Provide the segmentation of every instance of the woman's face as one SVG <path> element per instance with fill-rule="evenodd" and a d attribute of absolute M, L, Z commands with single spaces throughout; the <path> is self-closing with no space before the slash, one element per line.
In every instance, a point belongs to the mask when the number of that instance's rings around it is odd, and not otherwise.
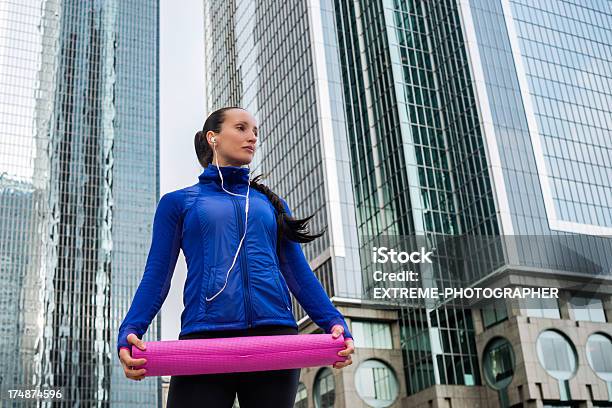
<path fill-rule="evenodd" d="M 207 137 L 214 154 L 212 164 L 217 165 L 217 159 L 219 166 L 240 166 L 248 164 L 252 161 L 256 147 L 258 129 L 255 118 L 246 110 L 238 109 L 230 109 L 225 112 L 224 122 L 222 124 L 220 133 L 208 132 Z M 216 139 L 216 146 L 211 141 L 213 135 Z"/>

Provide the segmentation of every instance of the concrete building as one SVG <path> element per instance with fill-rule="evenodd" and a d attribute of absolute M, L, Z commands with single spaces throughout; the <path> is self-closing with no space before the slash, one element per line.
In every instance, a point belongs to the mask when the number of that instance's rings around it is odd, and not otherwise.
<path fill-rule="evenodd" d="M 126 379 L 116 353 L 117 328 L 126 312 L 140 278 L 150 244 L 151 222 L 159 194 L 158 125 L 158 1 L 0 1 L 0 229 L 0 346 L 0 389 L 4 392 L 12 387 L 62 389 L 62 400 L 10 400 L 11 406 L 155 406 L 161 403 L 160 382 L 156 380 L 138 383 Z M 159 339 L 159 323 L 154 321 L 147 339 Z"/>
<path fill-rule="evenodd" d="M 206 1 L 204 6 L 208 111 L 234 104 L 249 110 L 259 120 L 260 146 L 253 168 L 269 175 L 264 183 L 285 197 L 297 216 L 313 215 L 312 230 L 329 229 L 325 236 L 303 247 L 313 270 L 333 301 L 348 319 L 358 348 L 352 365 L 340 371 L 327 368 L 303 369 L 296 407 L 576 407 L 611 406 L 612 313 L 612 202 L 611 19 L 607 1 L 449 0 L 300 1 Z M 412 236 L 430 245 L 471 246 L 421 271 L 422 287 L 559 288 L 559 299 L 504 299 L 493 302 L 477 299 L 464 303 L 375 299 L 371 249 L 384 239 L 401 241 Z M 303 333 L 319 331 L 294 299 L 293 307 Z"/>

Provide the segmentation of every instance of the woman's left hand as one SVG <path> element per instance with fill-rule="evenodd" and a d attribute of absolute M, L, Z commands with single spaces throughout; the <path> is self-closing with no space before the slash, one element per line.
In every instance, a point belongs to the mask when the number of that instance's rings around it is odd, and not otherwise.
<path fill-rule="evenodd" d="M 352 362 L 350 354 L 353 354 L 355 349 L 354 346 L 353 339 L 349 338 L 345 340 L 346 348 L 338 352 L 338 356 L 347 356 L 347 360 L 342 362 L 338 362 L 334 363 L 333 367 L 339 369 L 340 369 L 349 365 L 353 363 Z M 344 333 L 344 329 L 342 325 L 335 325 L 332 329 L 332 337 L 337 338 Z"/>

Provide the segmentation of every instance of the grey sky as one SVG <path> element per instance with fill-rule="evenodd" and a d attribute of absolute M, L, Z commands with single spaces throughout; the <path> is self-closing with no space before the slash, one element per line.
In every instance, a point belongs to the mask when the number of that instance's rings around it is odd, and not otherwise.
<path fill-rule="evenodd" d="M 203 30 L 203 0 L 191 0 L 178 3 L 167 0 L 161 0 L 160 5 L 160 159 L 161 163 L 160 194 L 181 188 L 196 182 L 201 170 L 193 146 L 193 138 L 196 131 L 201 128 L 206 117 L 205 100 Z M 185 261 L 181 252 L 173 277 L 170 292 L 162 308 L 162 339 L 177 339 L 180 328 L 180 315 L 183 309 L 182 294 L 186 273 Z"/>

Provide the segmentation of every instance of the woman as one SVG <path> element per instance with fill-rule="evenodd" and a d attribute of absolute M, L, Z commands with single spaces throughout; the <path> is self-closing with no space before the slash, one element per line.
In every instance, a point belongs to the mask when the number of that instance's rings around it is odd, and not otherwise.
<path fill-rule="evenodd" d="M 206 120 L 203 130 L 196 133 L 195 148 L 198 159 L 204 170 L 196 184 L 162 195 L 154 217 L 152 241 L 143 277 L 127 314 L 119 329 L 118 352 L 126 377 L 141 381 L 146 370 L 137 368 L 145 363 L 145 359 L 131 359 L 130 344 L 145 350 L 142 337 L 166 298 L 179 251 L 183 250 L 188 268 L 184 292 L 185 309 L 182 314 L 180 339 L 294 334 L 298 333 L 287 286 L 315 323 L 333 337 L 344 336 L 346 348 L 339 352 L 339 356 L 348 356 L 348 360 L 334 364 L 334 368 L 342 368 L 352 363 L 350 356 L 354 351 L 352 336 L 343 317 L 333 305 L 310 268 L 299 243 L 309 242 L 323 234 L 308 234 L 308 221 L 312 216 L 302 219 L 294 219 L 286 201 L 258 182 L 261 175 L 251 180 L 248 165 L 252 161 L 257 141 L 256 121 L 250 113 L 238 107 L 226 107 L 213 112 Z M 186 376 L 173 376 L 169 386 L 168 407 L 206 406 L 211 407 L 231 407 L 237 393 L 241 407 L 291 407 L 294 403 L 301 369 Z"/>

